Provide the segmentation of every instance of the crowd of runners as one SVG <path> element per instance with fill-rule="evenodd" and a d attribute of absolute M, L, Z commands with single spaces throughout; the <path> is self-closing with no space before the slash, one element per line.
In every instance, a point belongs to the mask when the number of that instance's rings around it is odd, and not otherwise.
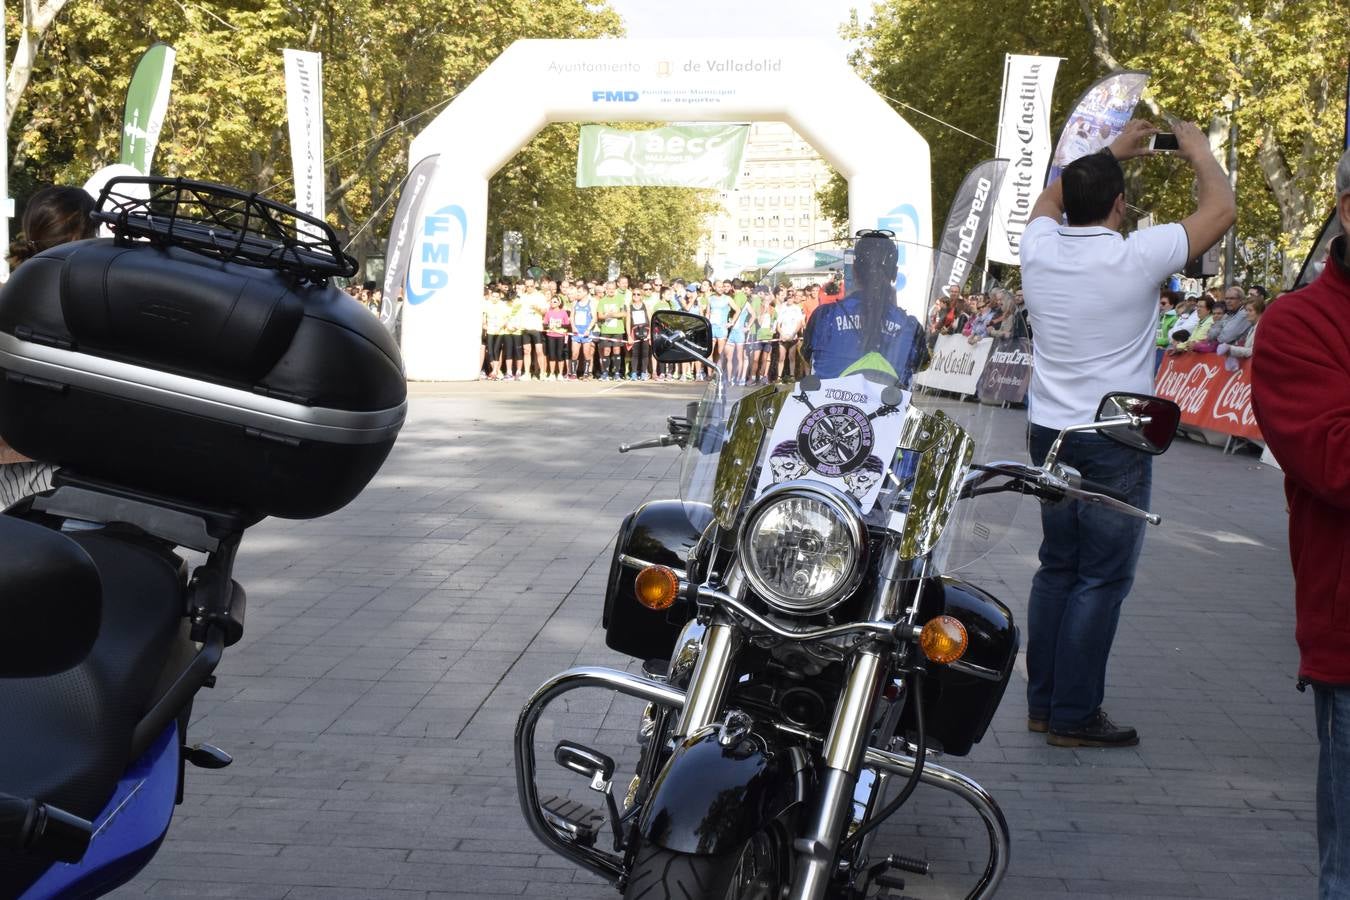
<path fill-rule="evenodd" d="M 698 363 L 664 364 L 652 358 L 649 327 L 653 313 L 666 309 L 697 312 L 710 320 L 713 333 L 713 360 L 725 369 L 732 382 L 745 384 L 794 379 L 802 366 L 797 350 L 812 312 L 820 305 L 843 297 L 839 280 L 799 287 L 781 286 L 773 290 L 734 280 L 663 283 L 657 279 L 632 286 L 625 275 L 613 281 L 526 279 L 514 284 L 499 282 L 484 291 L 482 321 L 481 378 L 489 380 L 576 380 L 689 381 L 707 378 L 706 366 Z"/>

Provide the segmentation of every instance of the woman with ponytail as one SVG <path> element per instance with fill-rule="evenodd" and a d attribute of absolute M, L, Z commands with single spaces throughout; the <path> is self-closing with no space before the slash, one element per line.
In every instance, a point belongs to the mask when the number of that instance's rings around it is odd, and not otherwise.
<path fill-rule="evenodd" d="M 11 269 L 40 252 L 60 244 L 95 237 L 99 225 L 90 216 L 95 207 L 94 199 L 81 188 L 53 186 L 38 191 L 29 201 L 22 217 L 22 231 L 19 239 L 10 244 L 9 261 Z"/>
<path fill-rule="evenodd" d="M 81 188 L 54 186 L 39 190 L 28 202 L 21 221 L 22 229 L 20 237 L 10 244 L 8 260 L 11 270 L 42 251 L 60 244 L 95 237 L 99 225 L 89 216 L 95 207 L 94 199 Z M 8 506 L 22 498 L 50 488 L 51 467 L 47 464 L 30 460 L 15 451 L 0 438 L 0 508 Z"/>

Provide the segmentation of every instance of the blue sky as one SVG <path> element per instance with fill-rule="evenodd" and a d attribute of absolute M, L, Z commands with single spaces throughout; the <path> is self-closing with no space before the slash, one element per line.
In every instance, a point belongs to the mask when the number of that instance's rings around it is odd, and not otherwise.
<path fill-rule="evenodd" d="M 861 12 L 870 9 L 872 0 L 609 0 L 609 5 L 623 17 L 629 36 L 637 38 L 758 37 L 818 38 L 837 43 L 841 54 L 846 53 L 844 44 L 838 37 L 838 27 L 847 20 L 851 8 L 859 8 Z"/>

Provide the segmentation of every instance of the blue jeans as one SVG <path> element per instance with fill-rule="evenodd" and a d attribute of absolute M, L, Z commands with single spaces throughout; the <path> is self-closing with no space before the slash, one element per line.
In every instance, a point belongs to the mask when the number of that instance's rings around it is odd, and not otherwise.
<path fill-rule="evenodd" d="M 1052 730 L 1067 730 L 1087 722 L 1102 704 L 1107 662 L 1117 627 L 1121 605 L 1132 585 L 1146 526 L 1143 520 L 1090 504 L 1074 501 L 1041 507 L 1043 538 L 1039 553 L 1040 568 L 1034 577 L 1029 601 L 1027 631 L 1028 708 L 1031 716 L 1048 718 Z M 1079 470 L 1084 477 L 1121 490 L 1133 505 L 1147 510 L 1151 491 L 1151 457 L 1092 432 L 1066 436 L 1058 460 Z M 1033 463 L 1042 463 L 1058 432 L 1035 424 L 1029 426 L 1028 441 Z"/>
<path fill-rule="evenodd" d="M 1314 685 L 1316 725 L 1320 748 L 1317 784 L 1317 823 L 1320 869 L 1319 900 L 1343 900 L 1350 897 L 1350 688 L 1325 687 Z"/>

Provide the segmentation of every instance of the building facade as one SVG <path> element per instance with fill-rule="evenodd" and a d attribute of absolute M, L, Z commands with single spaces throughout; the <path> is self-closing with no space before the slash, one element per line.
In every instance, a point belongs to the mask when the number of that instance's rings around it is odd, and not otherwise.
<path fill-rule="evenodd" d="M 820 155 L 787 124 L 779 122 L 752 122 L 735 190 L 719 192 L 721 209 L 709 219 L 702 260 L 719 277 L 732 277 L 744 269 L 767 268 L 795 249 L 831 239 L 835 230 L 821 213 L 816 193 L 828 183 L 832 170 Z"/>

